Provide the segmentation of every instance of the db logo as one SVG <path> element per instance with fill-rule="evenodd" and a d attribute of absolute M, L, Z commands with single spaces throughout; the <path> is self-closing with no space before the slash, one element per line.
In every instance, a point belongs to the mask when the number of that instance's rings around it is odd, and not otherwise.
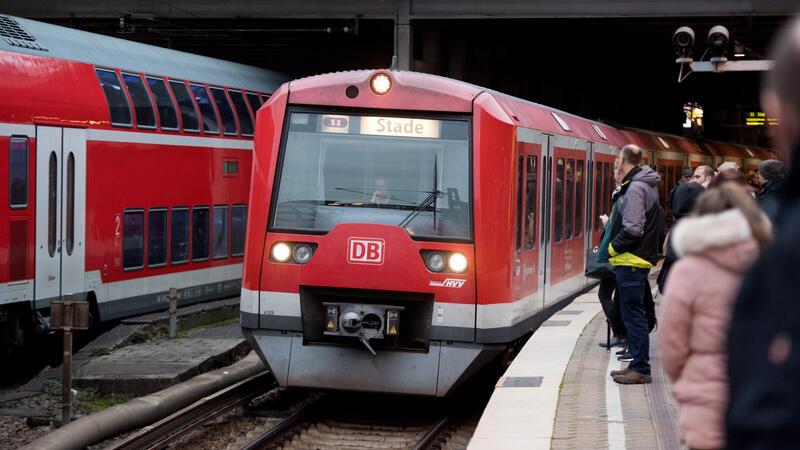
<path fill-rule="evenodd" d="M 383 264 L 385 241 L 381 239 L 353 238 L 348 238 L 348 262 L 355 264 Z"/>

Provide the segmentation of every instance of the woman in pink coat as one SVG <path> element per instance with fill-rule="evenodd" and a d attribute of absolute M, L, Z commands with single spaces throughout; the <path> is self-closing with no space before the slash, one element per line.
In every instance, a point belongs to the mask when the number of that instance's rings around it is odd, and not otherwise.
<path fill-rule="evenodd" d="M 705 192 L 698 198 L 692 215 L 681 220 L 672 231 L 672 241 L 679 258 L 668 275 L 659 319 L 658 346 L 665 371 L 673 383 L 672 391 L 680 406 L 679 425 L 683 442 L 693 449 L 718 449 L 725 447 L 724 416 L 727 400 L 727 391 L 725 339 L 729 325 L 733 303 L 741 281 L 742 274 L 756 258 L 760 249 L 771 240 L 771 227 L 769 221 L 742 186 L 727 182 Z"/>

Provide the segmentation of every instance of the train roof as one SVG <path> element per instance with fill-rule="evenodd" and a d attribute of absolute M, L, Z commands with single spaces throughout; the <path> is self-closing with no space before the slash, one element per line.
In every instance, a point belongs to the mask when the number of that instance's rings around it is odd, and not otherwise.
<path fill-rule="evenodd" d="M 81 62 L 93 65 L 203 82 L 266 92 L 272 92 L 288 78 L 277 72 L 237 63 L 96 34 L 8 15 L 0 15 L 0 50 Z"/>

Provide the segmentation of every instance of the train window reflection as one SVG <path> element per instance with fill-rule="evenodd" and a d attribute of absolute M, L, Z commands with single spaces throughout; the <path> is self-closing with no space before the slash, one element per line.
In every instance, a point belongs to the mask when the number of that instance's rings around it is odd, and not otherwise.
<path fill-rule="evenodd" d="M 11 137 L 9 145 L 9 205 L 11 209 L 20 209 L 27 208 L 28 204 L 28 195 L 29 185 L 28 181 L 29 165 L 29 157 L 28 138 Z"/>
<path fill-rule="evenodd" d="M 123 78 L 133 103 L 136 119 L 137 127 L 144 128 L 155 128 L 156 124 L 155 115 L 150 98 L 139 75 L 123 73 Z"/>
<path fill-rule="evenodd" d="M 193 207 L 192 212 L 192 261 L 206 260 L 209 256 L 210 241 L 209 230 L 209 207 Z"/>
<path fill-rule="evenodd" d="M 56 208 L 56 198 L 58 194 L 58 175 L 57 158 L 55 152 L 51 152 L 49 159 L 48 202 L 48 252 L 51 257 L 55 256 L 56 246 L 57 225 Z"/>
<path fill-rule="evenodd" d="M 566 162 L 566 188 L 565 195 L 566 193 L 565 224 L 566 226 L 565 239 L 570 239 L 573 235 L 573 229 L 574 219 L 573 215 L 574 209 L 574 172 L 575 160 L 569 158 Z"/>
<path fill-rule="evenodd" d="M 144 255 L 144 213 L 141 209 L 134 211 L 125 211 L 123 215 L 123 269 L 127 270 L 132 269 L 137 269 L 143 267 Z"/>
<path fill-rule="evenodd" d="M 170 86 L 179 108 L 184 131 L 199 132 L 199 115 L 192 99 L 187 90 L 186 86 L 183 82 L 170 80 Z"/>
<path fill-rule="evenodd" d="M 274 228 L 326 232 L 339 223 L 376 223 L 401 226 L 415 239 L 434 238 L 470 239 L 470 189 L 469 126 L 467 120 L 438 120 L 409 117 L 372 117 L 353 115 L 302 113 L 292 112 L 289 120 L 276 204 L 271 223 Z"/>
<path fill-rule="evenodd" d="M 100 69 L 96 69 L 96 74 L 106 97 L 109 108 L 111 121 L 112 125 L 121 126 L 132 126 L 131 113 L 127 97 L 123 91 L 121 84 L 116 72 L 110 70 Z"/>
<path fill-rule="evenodd" d="M 256 115 L 258 110 L 261 106 L 262 103 L 261 103 L 257 94 L 247 92 L 246 95 L 247 100 L 251 107 L 254 116 Z"/>
<path fill-rule="evenodd" d="M 162 130 L 177 130 L 179 126 L 177 115 L 172 99 L 168 92 L 165 82 L 157 78 L 147 77 L 147 82 L 156 104 L 158 111 L 160 125 Z"/>
<path fill-rule="evenodd" d="M 231 210 L 231 256 L 240 256 L 244 254 L 245 237 L 245 233 L 247 217 L 247 210 L 246 206 L 240 205 L 234 205 Z"/>
<path fill-rule="evenodd" d="M 211 99 L 205 87 L 200 85 L 191 84 L 191 89 L 195 100 L 200 110 L 202 119 L 204 132 L 214 134 L 219 134 L 219 121 Z"/>
<path fill-rule="evenodd" d="M 68 255 L 72 255 L 74 247 L 75 201 L 75 158 L 73 152 L 69 152 L 67 161 L 66 200 L 66 222 L 65 227 L 66 239 L 66 250 Z"/>
<path fill-rule="evenodd" d="M 516 216 L 517 220 L 515 221 L 516 225 L 516 250 L 520 250 L 522 244 L 523 214 L 523 204 L 524 196 L 523 191 L 525 175 L 525 171 L 524 156 L 519 156 L 517 166 L 518 170 L 517 177 L 517 195 Z"/>
<path fill-rule="evenodd" d="M 253 117 L 249 110 L 245 99 L 242 93 L 238 91 L 229 90 L 228 92 L 232 101 L 239 120 L 242 136 L 252 136 L 254 132 Z"/>
<path fill-rule="evenodd" d="M 228 229 L 229 225 L 228 220 L 228 206 L 215 206 L 213 213 L 213 256 L 215 259 L 228 257 Z"/>
<path fill-rule="evenodd" d="M 526 203 L 525 226 L 525 249 L 529 250 L 535 248 L 536 236 L 536 206 L 538 201 L 537 186 L 537 156 L 528 156 L 526 166 Z"/>
<path fill-rule="evenodd" d="M 564 197 L 565 183 L 565 160 L 562 158 L 558 158 L 556 164 L 555 179 L 554 183 L 555 185 L 554 194 L 555 198 L 554 203 L 554 237 L 553 242 L 558 242 L 562 241 L 563 227 Z"/>
<path fill-rule="evenodd" d="M 167 260 L 167 213 L 166 209 L 150 209 L 148 215 L 147 251 L 148 267 L 157 267 L 165 265 Z"/>
<path fill-rule="evenodd" d="M 172 264 L 178 264 L 187 262 L 189 258 L 189 213 L 188 208 L 173 208 L 171 215 L 171 260 Z"/>
<path fill-rule="evenodd" d="M 211 92 L 220 115 L 223 127 L 224 134 L 229 135 L 235 135 L 238 133 L 238 129 L 235 117 L 233 111 L 224 91 L 219 88 L 211 88 Z"/>
<path fill-rule="evenodd" d="M 575 180 L 576 186 L 576 197 L 575 220 L 575 236 L 581 236 L 583 230 L 584 186 L 583 176 L 584 170 L 584 161 L 578 160 L 576 164 Z"/>

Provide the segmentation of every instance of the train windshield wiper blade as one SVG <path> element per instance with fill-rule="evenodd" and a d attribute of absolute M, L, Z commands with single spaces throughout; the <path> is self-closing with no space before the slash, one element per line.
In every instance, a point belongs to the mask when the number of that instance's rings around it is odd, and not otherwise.
<path fill-rule="evenodd" d="M 432 192 L 421 202 L 414 209 L 397 225 L 404 228 L 410 224 L 422 210 L 432 205 L 440 196 L 444 194 L 443 192 L 437 190 Z M 436 210 L 434 207 L 434 214 Z"/>

